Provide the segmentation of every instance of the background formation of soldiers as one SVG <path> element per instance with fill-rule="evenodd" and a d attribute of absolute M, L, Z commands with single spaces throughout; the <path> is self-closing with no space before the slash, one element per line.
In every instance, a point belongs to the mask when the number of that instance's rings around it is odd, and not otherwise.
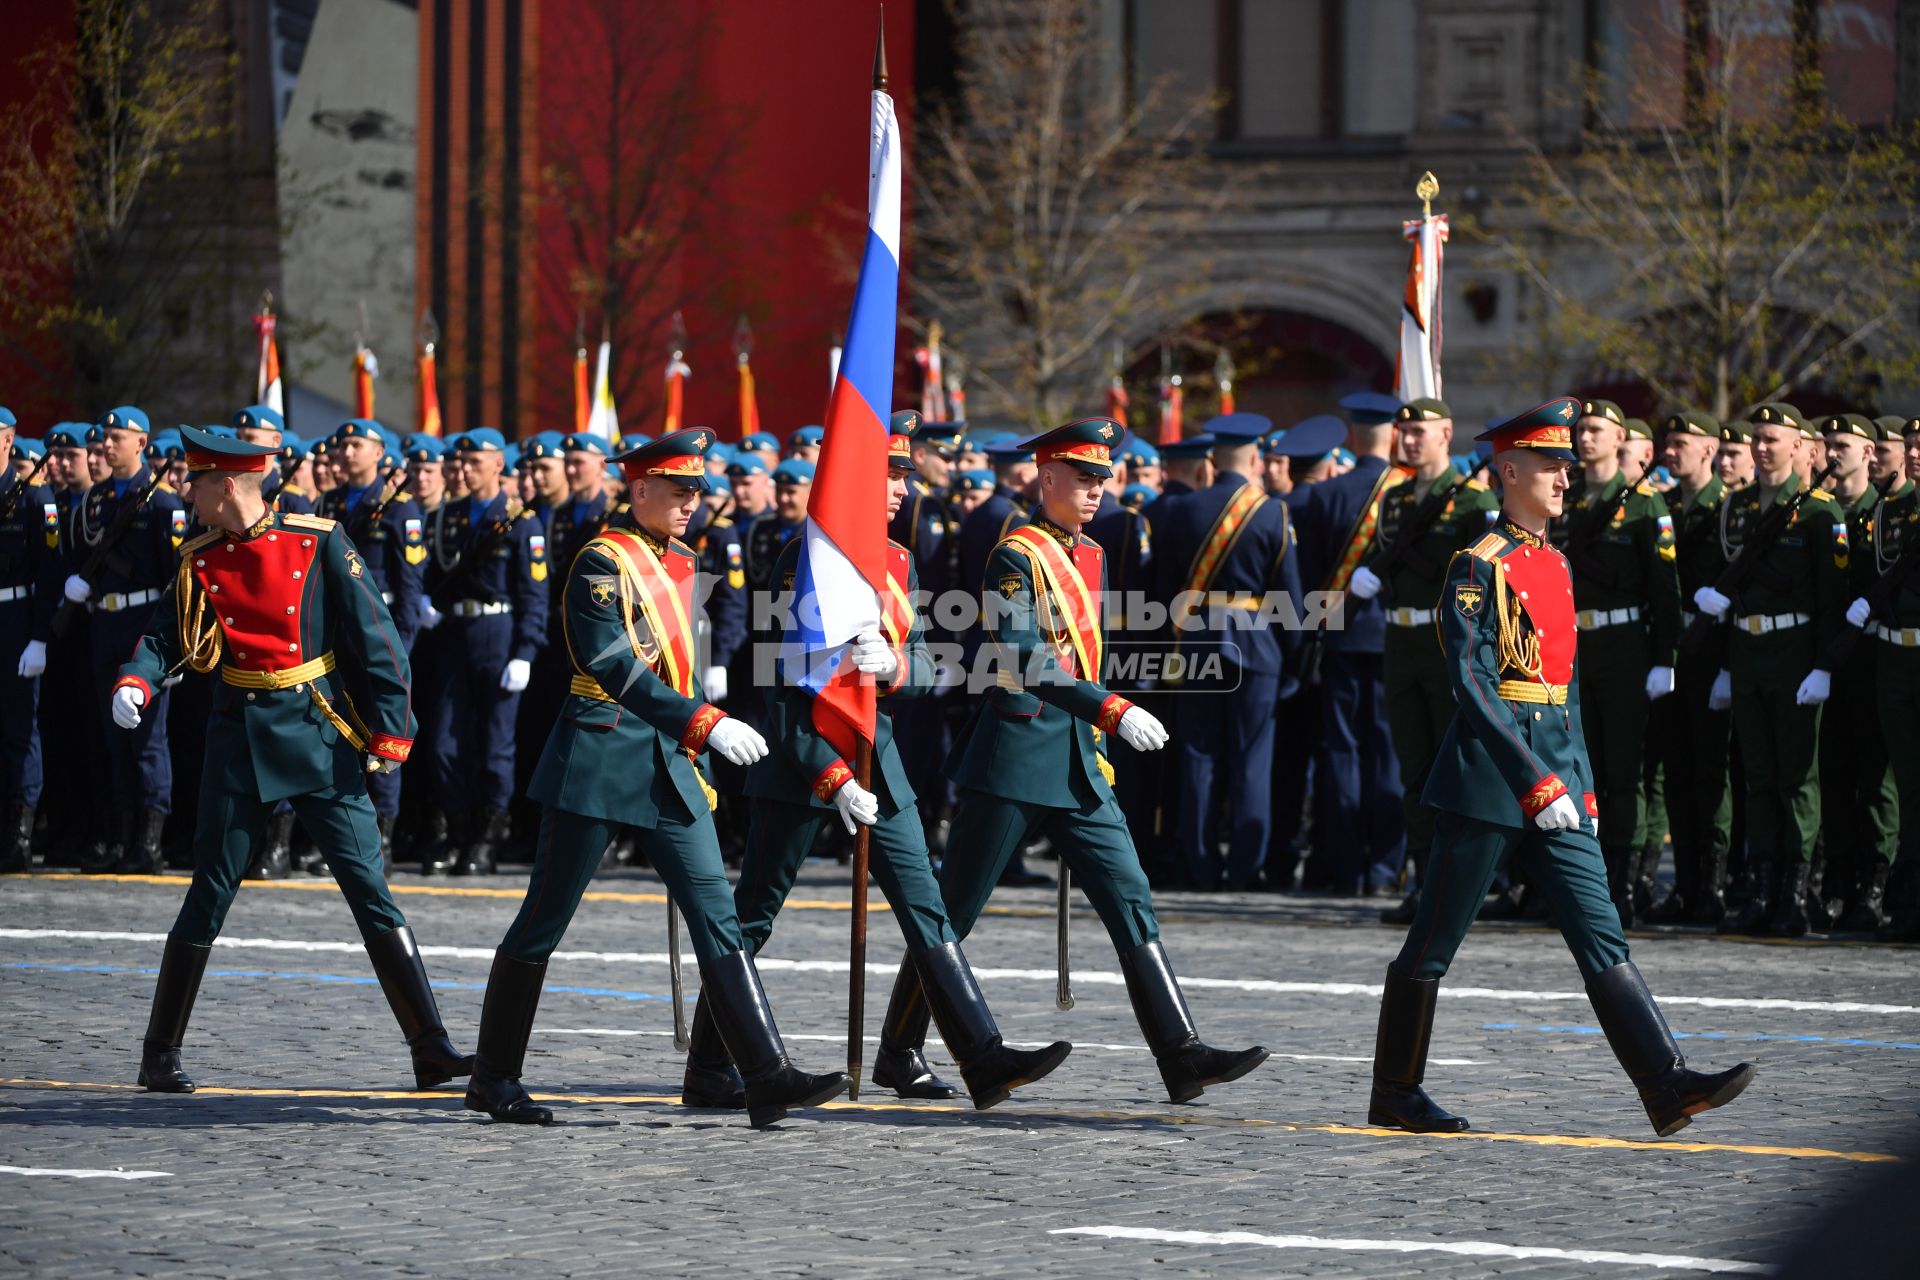
<path fill-rule="evenodd" d="M 1762 404 L 1734 422 L 1684 410 L 1654 429 L 1595 399 L 1575 427 L 1580 476 L 1552 536 L 1572 565 L 1586 729 L 1611 895 L 1623 919 L 1795 936 L 1815 929 L 1920 938 L 1920 823 L 1903 833 L 1898 814 L 1920 795 L 1920 418 L 1803 415 L 1789 403 Z M 1200 435 L 1158 448 L 1129 436 L 1088 533 L 1106 551 L 1109 685 L 1169 723 L 1175 760 L 1114 752 L 1117 788 L 1146 871 L 1157 888 L 1403 893 L 1383 919 L 1409 921 L 1434 822 L 1418 798 L 1454 707 L 1434 610 L 1452 556 L 1484 535 L 1499 507 L 1477 456 L 1459 453 L 1448 406 L 1363 392 L 1285 431 L 1250 413 L 1216 417 Z M 539 817 L 524 795 L 571 678 L 556 598 L 575 554 L 619 513 L 623 489 L 607 458 L 646 440 L 550 432 L 517 442 L 488 427 L 440 440 L 354 419 L 310 444 L 294 437 L 270 407 L 250 406 L 215 431 L 280 451 L 265 491 L 274 509 L 337 519 L 359 551 L 411 656 L 421 741 L 404 769 L 368 780 L 387 858 L 434 873 L 481 874 L 526 857 Z M 96 872 L 155 872 L 187 864 L 210 682 L 190 673 L 157 690 L 136 731 L 111 725 L 108 693 L 195 534 L 183 443 L 132 408 L 24 438 L 0 409 L 0 871 L 47 863 Z M 802 529 L 822 429 L 806 425 L 782 442 L 765 432 L 708 453 L 711 484 L 687 532 L 706 590 L 699 692 L 732 715 L 763 726 L 771 666 L 753 652 L 754 592 L 773 592 L 780 554 Z M 1015 435 L 928 421 L 912 434 L 912 487 L 891 528 L 929 598 L 990 594 L 989 559 L 1000 538 L 1029 520 L 1039 471 Z M 954 803 L 946 753 L 983 693 L 965 678 L 980 627 L 929 608 L 939 691 L 896 710 L 900 752 L 937 857 Z M 270 878 L 321 867 L 292 810 L 283 804 L 247 874 Z M 720 836 L 732 862 L 746 839 L 740 780 L 717 760 Z M 1545 916 L 1520 877 L 1500 884 L 1484 915 Z M 615 835 L 602 865 L 638 859 L 631 836 Z M 844 855 L 844 833 L 828 822 L 815 852 Z M 1675 874 L 1663 894 L 1654 873 L 1670 840 Z M 1007 881 L 1044 883 L 1014 857 Z"/>

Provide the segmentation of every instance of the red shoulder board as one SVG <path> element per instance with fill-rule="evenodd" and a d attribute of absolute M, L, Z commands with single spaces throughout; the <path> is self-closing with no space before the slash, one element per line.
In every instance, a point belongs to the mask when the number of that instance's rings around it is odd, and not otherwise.
<path fill-rule="evenodd" d="M 1540 642 L 1541 679 L 1550 684 L 1564 685 L 1570 681 L 1577 642 L 1574 604 L 1569 570 L 1563 554 L 1551 547 L 1520 546 L 1516 546 L 1498 562 L 1498 571 L 1505 575 L 1509 592 L 1519 600 Z"/>

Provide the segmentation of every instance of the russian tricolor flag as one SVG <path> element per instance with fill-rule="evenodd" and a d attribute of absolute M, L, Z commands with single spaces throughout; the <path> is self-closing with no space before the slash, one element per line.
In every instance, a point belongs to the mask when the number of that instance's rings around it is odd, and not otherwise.
<path fill-rule="evenodd" d="M 899 272 L 901 141 L 891 96 L 875 89 L 871 109 L 868 232 L 845 345 L 831 393 L 794 586 L 794 622 L 782 663 L 788 679 L 812 691 L 814 727 L 850 760 L 858 739 L 873 742 L 877 715 L 875 685 L 845 662 L 845 646 L 860 632 L 880 628 L 880 597 L 886 587 L 886 484 Z"/>

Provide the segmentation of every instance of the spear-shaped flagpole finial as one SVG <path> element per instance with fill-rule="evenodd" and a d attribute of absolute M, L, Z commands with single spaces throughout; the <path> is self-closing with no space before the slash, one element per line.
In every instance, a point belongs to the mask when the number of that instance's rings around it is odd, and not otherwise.
<path fill-rule="evenodd" d="M 681 311 L 677 310 L 673 314 L 670 327 L 669 346 L 673 359 L 678 360 L 683 357 L 688 341 L 688 331 Z"/>
<path fill-rule="evenodd" d="M 884 4 L 880 8 L 879 28 L 876 39 L 876 46 L 873 67 L 873 87 L 875 91 L 883 92 L 887 90 L 888 76 L 884 42 Z"/>
<path fill-rule="evenodd" d="M 418 342 L 427 354 L 432 354 L 441 336 L 431 307 L 423 308 L 417 334 Z"/>
<path fill-rule="evenodd" d="M 576 317 L 576 353 L 582 357 L 586 352 L 586 346 L 584 324 L 585 320 L 584 309 L 583 305 L 577 308 Z"/>
<path fill-rule="evenodd" d="M 743 313 L 738 318 L 733 337 L 733 346 L 737 359 L 742 363 L 746 363 L 750 357 L 754 343 L 752 329 L 747 315 Z"/>
<path fill-rule="evenodd" d="M 262 292 L 259 304 L 259 314 L 270 316 L 273 312 L 273 295 L 270 288 Z"/>
<path fill-rule="evenodd" d="M 1441 186 L 1432 171 L 1425 171 L 1416 186 L 1416 195 L 1423 203 L 1423 217 L 1432 217 L 1432 201 L 1437 195 Z"/>

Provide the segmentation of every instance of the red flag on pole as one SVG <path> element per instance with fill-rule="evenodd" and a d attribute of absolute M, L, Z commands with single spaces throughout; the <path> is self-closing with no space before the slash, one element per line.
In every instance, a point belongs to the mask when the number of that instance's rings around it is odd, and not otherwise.
<path fill-rule="evenodd" d="M 737 441 L 761 430 L 755 381 L 750 364 L 750 357 L 753 345 L 753 336 L 748 318 L 743 314 L 737 323 L 733 343 L 737 362 L 738 384 L 738 434 L 733 438 Z"/>
<path fill-rule="evenodd" d="M 684 420 L 683 411 L 684 384 L 691 371 L 683 358 L 688 337 L 681 313 L 676 311 L 673 317 L 670 339 L 670 358 L 666 369 L 665 408 L 663 435 L 668 435 L 681 429 Z"/>
<path fill-rule="evenodd" d="M 584 310 L 577 314 L 576 337 L 576 352 L 573 363 L 574 433 L 583 433 L 587 431 L 592 409 L 592 398 L 588 354 L 584 341 Z"/>
<path fill-rule="evenodd" d="M 436 383 L 435 354 L 438 332 L 431 310 L 423 310 L 419 333 L 420 354 L 418 358 L 419 414 L 419 431 L 434 438 L 442 435 L 442 423 Z"/>
<path fill-rule="evenodd" d="M 272 296 L 270 292 L 264 293 L 254 323 L 259 343 L 259 360 L 256 390 L 256 403 L 265 404 L 284 415 L 284 397 L 276 338 L 277 321 L 271 309 Z"/>

